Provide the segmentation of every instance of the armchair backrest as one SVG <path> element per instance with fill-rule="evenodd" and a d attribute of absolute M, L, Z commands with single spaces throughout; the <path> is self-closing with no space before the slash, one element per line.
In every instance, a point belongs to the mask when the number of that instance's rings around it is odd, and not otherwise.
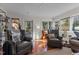
<path fill-rule="evenodd" d="M 56 39 L 59 35 L 59 30 L 51 30 L 47 33 L 51 34 L 50 33 L 55 35 Z"/>
<path fill-rule="evenodd" d="M 8 40 L 12 40 L 12 34 L 10 30 L 6 30 L 7 34 L 7 38 Z"/>
<path fill-rule="evenodd" d="M 20 30 L 20 38 L 22 41 L 25 37 L 25 30 Z"/>

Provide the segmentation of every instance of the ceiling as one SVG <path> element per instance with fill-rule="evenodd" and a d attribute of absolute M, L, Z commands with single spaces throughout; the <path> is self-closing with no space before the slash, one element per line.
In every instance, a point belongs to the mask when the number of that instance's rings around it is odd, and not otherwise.
<path fill-rule="evenodd" d="M 0 3 L 0 8 L 6 11 L 7 11 L 8 16 L 13 16 L 11 17 L 18 16 L 24 17 L 29 16 L 35 16 L 48 17 L 53 17 L 61 14 L 74 8 L 78 7 L 79 5 L 78 3 Z"/>

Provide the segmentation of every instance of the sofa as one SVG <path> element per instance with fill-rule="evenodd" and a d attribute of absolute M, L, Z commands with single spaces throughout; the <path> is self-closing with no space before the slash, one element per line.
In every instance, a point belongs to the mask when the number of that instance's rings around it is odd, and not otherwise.
<path fill-rule="evenodd" d="M 77 53 L 79 52 L 79 38 L 78 37 L 74 37 L 69 40 L 71 47 L 72 52 Z"/>
<path fill-rule="evenodd" d="M 53 30 L 54 32 L 52 32 L 47 35 L 47 44 L 49 48 L 60 48 L 61 49 L 62 48 L 62 37 L 58 36 L 58 34 L 56 33 L 57 32 L 57 30 L 55 31 Z M 56 35 L 57 34 L 57 35 Z"/>
<path fill-rule="evenodd" d="M 23 30 L 20 31 L 20 35 L 21 33 L 20 37 L 20 41 L 17 40 L 15 43 L 12 38 L 11 31 L 8 30 L 7 33 L 8 36 L 6 37 L 8 38 L 3 45 L 3 54 L 6 55 L 21 55 L 28 54 L 32 52 L 32 37 L 26 37 L 25 35 L 25 31 Z M 28 34 L 27 33 L 27 35 L 28 35 Z"/>

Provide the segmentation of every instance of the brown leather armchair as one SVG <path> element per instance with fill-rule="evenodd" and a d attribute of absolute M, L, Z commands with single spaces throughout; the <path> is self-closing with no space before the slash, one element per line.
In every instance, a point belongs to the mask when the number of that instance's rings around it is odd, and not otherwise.
<path fill-rule="evenodd" d="M 75 37 L 73 38 L 71 38 L 69 42 L 70 42 L 72 52 L 76 53 L 79 52 L 79 38 Z"/>
<path fill-rule="evenodd" d="M 47 42 L 47 44 L 49 48 L 62 48 L 62 37 L 59 37 L 57 33 L 56 32 L 58 31 L 53 30 L 52 32 L 48 34 L 47 39 L 48 37 Z"/>
<path fill-rule="evenodd" d="M 10 32 L 9 30 L 7 34 L 8 36 L 8 40 L 4 42 L 6 43 L 3 44 L 3 51 L 4 53 L 2 54 L 7 55 L 22 55 L 27 54 L 32 52 L 32 38 L 30 37 L 27 38 L 27 36 L 26 38 L 24 33 L 23 35 L 23 30 L 21 34 L 22 34 L 21 39 L 21 41 L 14 42 L 12 41 L 12 37 L 10 33 Z"/>

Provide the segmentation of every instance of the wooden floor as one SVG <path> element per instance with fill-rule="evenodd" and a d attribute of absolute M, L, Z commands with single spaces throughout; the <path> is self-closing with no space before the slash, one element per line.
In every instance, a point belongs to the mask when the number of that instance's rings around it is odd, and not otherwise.
<path fill-rule="evenodd" d="M 1 47 L 0 50 L 0 55 L 3 55 L 3 51 Z"/>
<path fill-rule="evenodd" d="M 43 51 L 41 52 L 35 52 L 31 54 L 28 55 L 72 55 L 72 52 L 70 48 L 64 47 L 62 49 L 56 48 L 49 48 L 48 51 L 44 52 Z M 0 54 L 1 55 L 2 55 L 2 51 Z"/>
<path fill-rule="evenodd" d="M 55 49 L 50 49 L 46 52 L 38 52 L 31 54 L 34 55 L 72 55 L 72 52 L 70 48 L 64 47 L 61 49 L 55 48 L 57 49 L 53 48 Z"/>

